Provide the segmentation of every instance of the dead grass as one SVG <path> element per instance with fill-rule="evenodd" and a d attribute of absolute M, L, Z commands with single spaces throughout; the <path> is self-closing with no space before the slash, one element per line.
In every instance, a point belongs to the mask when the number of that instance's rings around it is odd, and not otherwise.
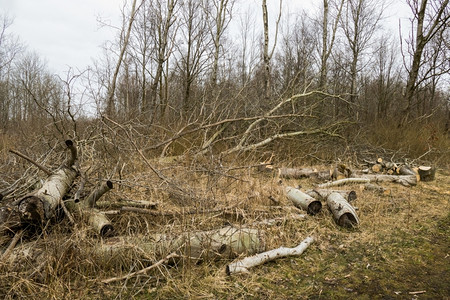
<path fill-rule="evenodd" d="M 435 181 L 408 188 L 398 185 L 385 185 L 392 192 L 388 195 L 379 195 L 368 191 L 362 192 L 356 187 L 358 198 L 355 202 L 361 223 L 358 228 L 348 230 L 337 226 L 326 209 L 317 215 L 299 219 L 289 218 L 293 214 L 305 213 L 292 207 L 284 193 L 285 186 L 300 186 L 304 189 L 312 188 L 316 182 L 312 180 L 280 180 L 275 174 L 258 172 L 252 160 L 231 160 L 218 163 L 214 158 L 154 159 L 150 162 L 167 177 L 170 184 L 164 183 L 145 167 L 140 158 L 131 151 L 123 153 L 115 173 L 109 160 L 92 154 L 101 150 L 114 156 L 118 149 L 97 144 L 93 145 L 87 143 L 83 145 L 81 161 L 90 178 L 113 176 L 115 187 L 102 201 L 112 201 L 122 198 L 157 202 L 159 212 L 180 212 L 184 209 L 201 209 L 223 208 L 221 212 L 171 216 L 152 216 L 130 213 L 122 214 L 112 218 L 117 235 L 129 235 L 144 239 L 153 234 L 160 233 L 176 235 L 189 231 L 214 229 L 226 225 L 257 227 L 265 231 L 266 249 L 297 246 L 306 236 L 312 235 L 317 239 L 301 257 L 280 259 L 252 269 L 250 274 L 229 276 L 225 275 L 225 266 L 231 260 L 225 259 L 195 263 L 186 258 L 180 264 L 170 264 L 159 267 L 145 275 L 107 285 L 100 283 L 102 279 L 125 275 L 151 265 L 159 258 L 134 246 L 116 256 L 100 257 L 91 249 L 101 241 L 93 232 L 79 224 L 73 229 L 65 219 L 57 224 L 51 224 L 43 234 L 22 241 L 15 251 L 23 256 L 0 263 L 0 297 L 7 299 L 26 298 L 35 299 L 266 299 L 447 299 L 450 294 L 450 213 L 450 174 L 447 169 L 439 169 Z M 273 226 L 260 225 L 259 221 L 279 217 L 284 220 Z M 3 155 L 2 161 L 5 171 L 10 163 L 9 156 Z M 281 202 L 275 207 L 269 195 Z M 300 161 L 290 163 L 301 167 Z M 426 291 L 416 295 L 408 293 Z M 87 182 L 92 187 L 96 182 Z M 16 168 L 15 173 L 24 169 Z M 261 157 L 269 156 L 264 152 Z"/>

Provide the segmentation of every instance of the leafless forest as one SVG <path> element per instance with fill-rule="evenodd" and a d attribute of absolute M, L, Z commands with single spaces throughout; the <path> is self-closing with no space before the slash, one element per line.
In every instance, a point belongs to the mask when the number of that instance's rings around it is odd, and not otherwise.
<path fill-rule="evenodd" d="M 127 0 L 122 7 L 122 27 L 114 29 L 117 37 L 103 45 L 103 54 L 85 70 L 69 69 L 64 78 L 50 73 L 43 59 L 27 48 L 10 28 L 14 19 L 0 14 L 0 229 L 2 249 L 0 295 L 13 299 L 23 297 L 116 299 L 151 296 L 155 298 L 321 298 L 367 296 L 371 298 L 427 295 L 432 298 L 448 297 L 449 260 L 447 256 L 430 257 L 448 252 L 448 236 L 438 243 L 421 237 L 430 236 L 439 240 L 449 228 L 448 201 L 450 154 L 450 6 L 447 0 L 404 0 L 410 9 L 409 20 L 402 20 L 397 28 L 387 27 L 386 17 L 393 14 L 389 0 L 318 0 L 316 11 L 286 11 L 286 0 L 269 9 L 265 0 L 250 2 L 239 0 Z M 311 188 L 326 202 L 317 189 L 321 181 L 353 178 L 353 183 L 369 183 L 367 172 L 385 176 L 409 176 L 406 182 L 397 178 L 370 192 L 358 186 L 357 218 L 333 222 L 328 211 L 300 211 L 286 197 L 285 186 Z M 244 275 L 229 275 L 231 260 L 282 246 L 293 247 L 309 236 L 315 236 L 311 246 L 300 258 L 280 260 Z M 436 171 L 436 181 L 410 183 L 416 167 Z M 250 245 L 223 248 L 237 234 L 248 237 Z M 309 175 L 285 175 L 286 168 L 309 168 Z M 227 242 L 205 246 L 206 238 L 224 236 Z M 419 260 L 428 277 L 427 281 L 412 267 Z M 441 259 L 440 265 L 430 267 L 429 262 Z M 367 169 L 357 180 L 352 177 Z M 302 274 L 294 273 L 298 264 Z M 258 239 L 265 234 L 264 243 Z"/>

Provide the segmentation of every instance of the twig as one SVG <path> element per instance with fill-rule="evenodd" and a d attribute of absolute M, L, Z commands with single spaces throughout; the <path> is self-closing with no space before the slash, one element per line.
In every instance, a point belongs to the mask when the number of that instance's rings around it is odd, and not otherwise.
<path fill-rule="evenodd" d="M 5 261 L 16 245 L 18 241 L 19 241 L 23 234 L 23 230 L 20 230 L 20 231 L 16 233 L 8 247 L 4 252 L 2 255 L 0 260 L 3 261 Z"/>
<path fill-rule="evenodd" d="M 167 261 L 172 258 L 179 257 L 179 255 L 175 253 L 172 253 L 150 266 L 135 272 L 119 277 L 114 277 L 103 280 L 100 282 L 107 284 L 113 282 L 124 280 L 126 280 L 132 277 L 143 274 L 149 271 L 150 270 L 155 268 L 161 265 Z"/>
<path fill-rule="evenodd" d="M 60 205 L 64 212 L 66 217 L 68 218 L 70 224 L 73 225 L 75 224 L 75 222 L 72 215 L 69 211 L 64 203 L 64 201 L 60 200 Z"/>
<path fill-rule="evenodd" d="M 52 172 L 50 171 L 45 167 L 35 161 L 24 154 L 23 154 L 18 151 L 11 149 L 10 148 L 9 152 L 14 154 L 28 161 L 33 164 L 49 176 L 52 175 Z"/>

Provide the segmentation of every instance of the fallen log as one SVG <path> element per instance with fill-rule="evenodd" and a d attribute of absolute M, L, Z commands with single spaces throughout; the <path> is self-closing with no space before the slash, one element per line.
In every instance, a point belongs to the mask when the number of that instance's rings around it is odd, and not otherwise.
<path fill-rule="evenodd" d="M 292 201 L 295 206 L 301 209 L 306 210 L 308 214 L 313 215 L 317 214 L 321 210 L 322 206 L 321 202 L 315 199 L 309 195 L 297 189 L 290 187 L 286 187 L 286 189 L 287 197 Z"/>
<path fill-rule="evenodd" d="M 278 258 L 292 256 L 297 256 L 301 255 L 314 240 L 314 237 L 308 237 L 298 245 L 298 246 L 294 248 L 290 248 L 282 247 L 261 253 L 248 257 L 242 259 L 234 262 L 226 266 L 226 274 L 229 275 L 239 273 L 249 273 L 249 269 L 256 266 L 263 264 L 269 261 L 274 260 Z"/>
<path fill-rule="evenodd" d="M 387 175 L 382 174 L 378 175 L 362 175 L 361 178 L 369 179 L 371 183 L 372 182 L 388 182 L 399 183 L 405 186 L 413 186 L 417 185 L 417 179 L 416 175 Z"/>
<path fill-rule="evenodd" d="M 418 171 L 419 177 L 420 175 L 420 180 L 425 182 L 432 181 L 435 179 L 436 168 L 428 166 L 419 166 Z"/>
<path fill-rule="evenodd" d="M 335 187 L 349 184 L 357 184 L 366 183 L 370 182 L 370 179 L 364 178 L 345 178 L 343 179 L 338 180 L 331 182 L 329 182 L 317 185 L 318 186 L 316 187 L 323 188 Z"/>
<path fill-rule="evenodd" d="M 372 174 L 370 175 L 364 174 L 359 177 L 351 178 L 347 178 L 331 182 L 329 182 L 317 185 L 317 187 L 322 188 L 326 188 L 345 185 L 348 184 L 365 184 L 371 182 L 376 182 L 374 183 L 383 182 L 388 182 L 399 183 L 405 186 L 415 186 L 417 183 L 417 177 L 414 175 L 398 175 Z"/>
<path fill-rule="evenodd" d="M 355 226 L 359 224 L 359 220 L 356 213 L 355 209 L 349 204 L 341 194 L 337 193 L 331 193 L 327 198 L 327 204 L 329 208 L 333 215 L 335 222 L 340 226 L 350 228 Z"/>
<path fill-rule="evenodd" d="M 330 172 L 328 171 L 319 171 L 314 169 L 304 168 L 296 169 L 298 168 L 280 168 L 279 171 L 279 177 L 289 179 L 313 178 L 324 179 L 330 179 Z"/>
<path fill-rule="evenodd" d="M 162 257 L 169 253 L 175 253 L 181 257 L 186 257 L 195 261 L 200 261 L 205 259 L 232 258 L 242 254 L 252 254 L 264 251 L 265 243 L 263 236 L 263 232 L 257 229 L 247 228 L 237 228 L 230 226 L 222 228 L 208 231 L 190 232 L 186 232 L 176 235 L 157 234 L 146 236 L 128 236 L 114 237 L 103 240 L 95 247 L 94 251 L 96 256 L 100 259 L 110 260 L 111 258 L 120 256 L 134 249 L 138 249 L 144 253 L 153 254 L 157 257 Z"/>
<path fill-rule="evenodd" d="M 326 200 L 327 198 L 330 194 L 335 192 L 340 194 L 346 199 L 350 202 L 356 200 L 357 196 L 356 191 L 352 190 L 342 190 L 322 189 L 313 189 L 315 190 L 310 190 L 306 191 L 306 195 L 307 194 L 314 198 L 319 198 L 322 200 Z"/>

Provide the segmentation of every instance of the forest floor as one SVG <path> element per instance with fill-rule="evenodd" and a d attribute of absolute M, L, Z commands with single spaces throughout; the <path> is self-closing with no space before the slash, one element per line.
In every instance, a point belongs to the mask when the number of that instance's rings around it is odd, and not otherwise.
<path fill-rule="evenodd" d="M 34 261 L 20 266 L 4 262 L 0 265 L 0 295 L 7 299 L 26 298 L 81 299 L 322 299 L 450 299 L 450 172 L 446 169 L 438 169 L 435 181 L 419 182 L 417 186 L 407 187 L 397 184 L 382 184 L 389 192 L 382 194 L 363 190 L 357 185 L 352 186 L 359 196 L 352 204 L 356 207 L 360 222 L 358 228 L 348 229 L 337 226 L 325 205 L 319 214 L 296 219 L 294 215 L 307 214 L 293 207 L 285 194 L 285 186 L 301 187 L 302 191 L 314 187 L 318 182 L 312 179 L 281 179 L 274 173 L 261 172 L 255 167 L 224 167 L 207 162 L 184 165 L 176 161 L 164 161 L 154 165 L 183 188 L 203 197 L 197 198 L 174 194 L 158 183 L 156 176 L 141 165 L 123 171 L 119 185 L 101 200 L 103 210 L 113 209 L 107 205 L 124 198 L 157 202 L 159 212 L 173 212 L 185 208 L 224 208 L 224 212 L 206 213 L 168 217 L 131 213 L 122 213 L 112 217 L 116 235 L 146 235 L 158 232 L 169 232 L 173 234 L 189 231 L 214 229 L 226 225 L 254 227 L 264 231 L 267 249 L 296 246 L 309 235 L 316 239 L 301 256 L 279 259 L 251 269 L 249 274 L 227 275 L 224 267 L 232 260 L 223 259 L 170 266 L 164 265 L 143 275 L 110 284 L 101 283 L 102 279 L 127 274 L 145 267 L 139 249 L 131 255 L 98 262 L 84 248 L 86 244 L 94 244 L 99 238 L 92 234 L 79 235 L 79 227 L 71 228 L 65 219 L 33 241 L 45 244 L 50 253 L 46 263 L 38 269 Z M 262 225 L 260 221 L 281 217 L 280 222 L 272 226 Z M 276 206 L 269 196 L 279 201 Z"/>

